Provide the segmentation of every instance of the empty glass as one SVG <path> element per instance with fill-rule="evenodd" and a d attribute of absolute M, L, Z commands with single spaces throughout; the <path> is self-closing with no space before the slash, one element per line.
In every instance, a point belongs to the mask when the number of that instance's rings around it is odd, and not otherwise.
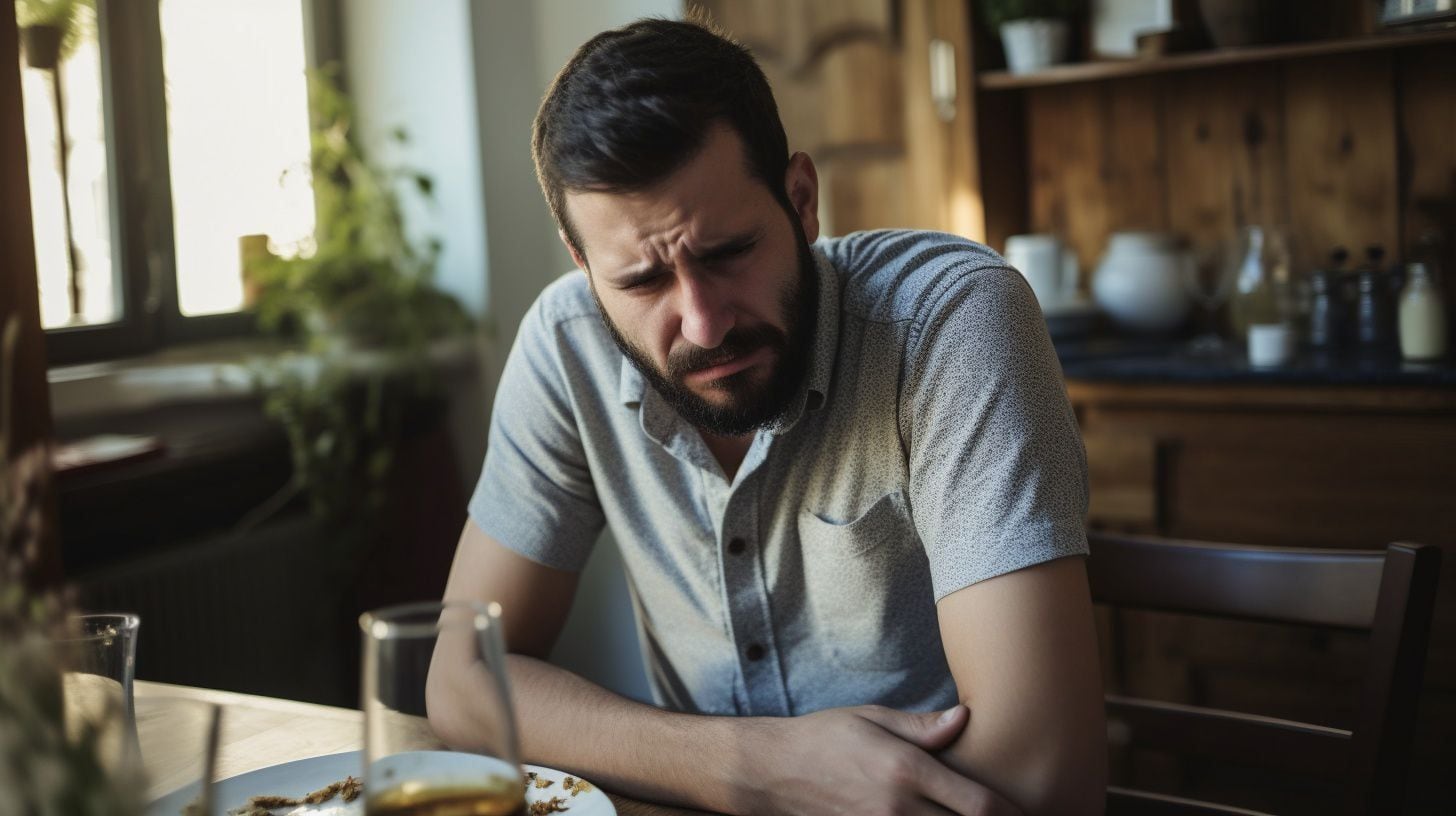
<path fill-rule="evenodd" d="M 524 782 L 519 761 L 516 730 L 505 670 L 505 648 L 497 604 L 451 602 L 402 605 L 365 614 L 360 619 L 364 650 L 362 703 L 365 714 L 365 809 L 367 814 L 454 813 L 476 816 L 514 816 L 525 813 Z"/>
<path fill-rule="evenodd" d="M 140 751 L 137 736 L 133 691 L 136 639 L 141 620 L 134 614 L 109 613 L 75 616 L 71 621 L 71 636 L 55 641 L 63 673 L 66 725 L 68 735 L 73 741 L 88 731 L 95 733 L 102 763 L 113 771 L 132 772 L 140 768 Z"/>

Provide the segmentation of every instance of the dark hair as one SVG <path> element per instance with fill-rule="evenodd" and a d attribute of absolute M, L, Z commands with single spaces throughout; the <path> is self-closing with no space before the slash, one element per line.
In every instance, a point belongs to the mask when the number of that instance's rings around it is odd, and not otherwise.
<path fill-rule="evenodd" d="M 576 252 L 585 253 L 565 214 L 565 197 L 568 190 L 618 192 L 641 190 L 664 179 L 690 159 L 702 145 L 712 124 L 725 121 L 745 142 L 751 173 L 766 183 L 780 205 L 789 206 L 783 184 L 788 162 L 787 140 L 768 81 L 747 49 L 701 22 L 645 19 L 597 35 L 580 47 L 555 78 L 542 103 L 534 122 L 533 155 L 539 181 L 556 221 Z"/>

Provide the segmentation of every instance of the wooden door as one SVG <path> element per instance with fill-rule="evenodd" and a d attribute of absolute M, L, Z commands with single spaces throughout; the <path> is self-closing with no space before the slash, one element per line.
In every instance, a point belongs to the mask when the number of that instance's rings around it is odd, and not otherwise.
<path fill-rule="evenodd" d="M 887 227 L 935 229 L 981 239 L 984 219 L 971 155 L 973 130 L 965 3 L 952 0 L 709 0 L 690 4 L 751 49 L 772 84 L 792 151 L 806 151 L 814 160 L 820 176 L 820 213 L 827 234 L 840 235 L 857 230 Z"/>

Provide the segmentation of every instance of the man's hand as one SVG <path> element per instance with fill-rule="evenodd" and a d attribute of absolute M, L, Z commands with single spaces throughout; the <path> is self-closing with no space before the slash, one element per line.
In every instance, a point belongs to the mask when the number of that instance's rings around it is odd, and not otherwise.
<path fill-rule="evenodd" d="M 989 789 L 943 765 L 933 754 L 955 741 L 970 719 L 968 709 L 959 705 L 944 712 L 905 713 L 878 706 L 833 709 L 793 718 L 753 721 L 762 727 L 748 743 L 749 755 L 744 763 L 752 778 L 744 780 L 754 791 L 753 813 L 794 814 L 958 814 L 965 816 L 1018 816 L 1016 809 Z"/>

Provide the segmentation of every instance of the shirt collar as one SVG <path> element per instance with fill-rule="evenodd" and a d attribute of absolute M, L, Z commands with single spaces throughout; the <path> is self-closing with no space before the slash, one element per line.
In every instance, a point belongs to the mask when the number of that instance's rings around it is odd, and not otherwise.
<path fill-rule="evenodd" d="M 780 435 L 792 429 L 807 410 L 818 411 L 827 403 L 839 339 L 840 286 L 837 273 L 828 258 L 816 245 L 811 250 L 817 282 L 818 302 L 816 325 L 805 384 L 799 391 L 782 417 L 766 429 L 771 434 Z M 643 430 L 660 442 L 665 429 L 662 417 L 649 417 L 646 404 L 649 388 L 645 379 L 629 359 L 623 356 L 619 374 L 619 400 L 625 405 L 637 404 L 642 412 Z M 653 392 L 653 407 L 675 412 Z"/>

